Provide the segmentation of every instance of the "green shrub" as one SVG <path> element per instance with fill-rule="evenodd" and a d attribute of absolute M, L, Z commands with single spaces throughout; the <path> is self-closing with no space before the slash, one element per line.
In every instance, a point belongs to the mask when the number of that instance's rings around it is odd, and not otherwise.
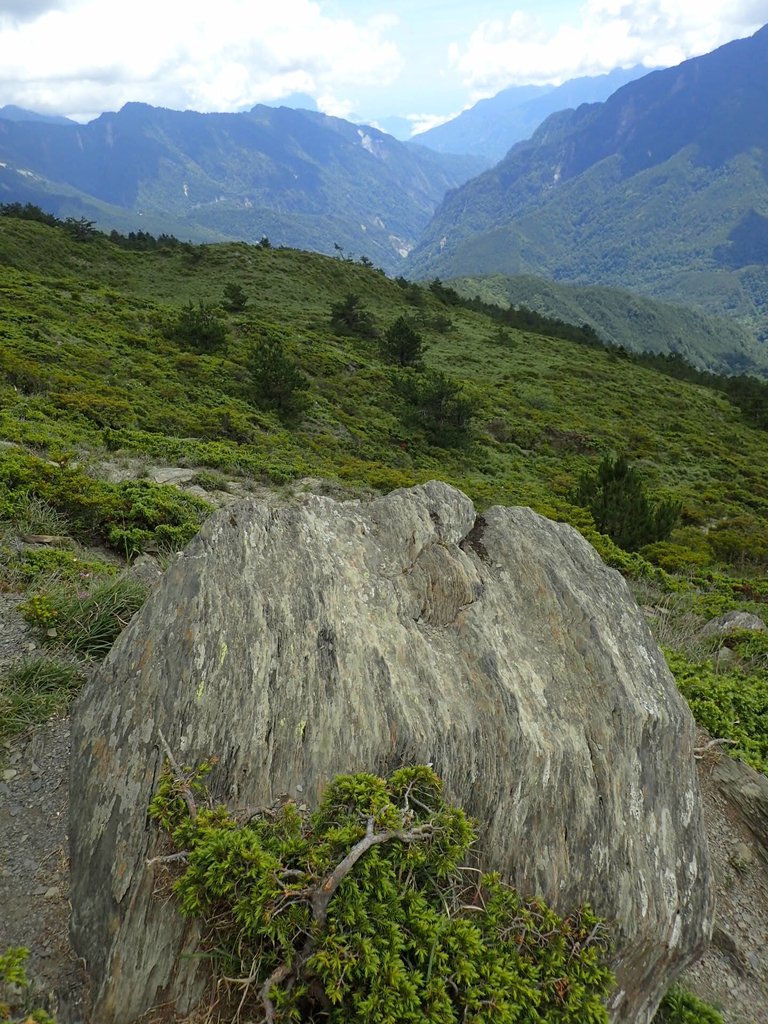
<path fill-rule="evenodd" d="M 139 480 L 127 481 L 114 485 L 119 504 L 117 513 L 113 521 L 107 525 L 106 538 L 114 549 L 130 555 L 140 552 L 152 544 L 177 550 L 184 546 L 198 531 L 202 520 L 211 510 L 211 506 L 201 500 L 185 494 L 172 487 Z"/>
<path fill-rule="evenodd" d="M 87 591 L 78 591 L 65 584 L 56 584 L 30 597 L 19 609 L 28 622 L 37 627 L 44 642 L 64 645 L 75 654 L 97 658 L 103 658 L 134 613 L 140 608 L 147 596 L 147 588 L 135 580 L 124 576 L 98 583 Z"/>
<path fill-rule="evenodd" d="M 741 662 L 755 672 L 759 670 L 768 673 L 768 631 L 752 630 L 736 630 L 723 637 L 724 645 L 737 653 Z"/>
<path fill-rule="evenodd" d="M 540 900 L 525 900 L 497 876 L 460 868 L 477 832 L 463 812 L 442 800 L 440 779 L 427 767 L 402 768 L 387 780 L 366 774 L 339 776 L 329 786 L 314 814 L 289 802 L 240 822 L 221 806 L 196 806 L 206 795 L 203 779 L 211 763 L 183 777 L 166 771 L 150 807 L 151 816 L 172 834 L 174 844 L 185 851 L 185 869 L 173 885 L 183 915 L 199 919 L 222 992 L 227 993 L 227 979 L 249 979 L 229 988 L 230 1006 L 224 998 L 217 1008 L 219 1019 L 230 1020 L 233 1006 L 260 1019 L 341 1024 L 443 1024 L 471 1020 L 479 1024 L 512 1024 L 519 1021 L 597 1024 L 608 1020 L 602 1001 L 614 980 L 604 963 L 608 945 L 603 926 L 587 906 L 561 919 Z"/>
<path fill-rule="evenodd" d="M 695 550 L 684 544 L 679 544 L 668 541 L 659 541 L 643 546 L 642 551 L 643 556 L 669 573 L 686 574 L 699 571 L 706 567 L 711 561 L 711 554 L 703 550 Z"/>
<path fill-rule="evenodd" d="M 221 318 L 217 307 L 199 300 L 196 308 L 191 301 L 187 305 L 178 310 L 167 325 L 166 334 L 172 339 L 184 344 L 189 344 L 199 351 L 208 352 L 225 345 L 228 334 L 226 324 Z"/>
<path fill-rule="evenodd" d="M 65 660 L 43 656 L 26 658 L 6 669 L 0 680 L 0 738 L 16 735 L 44 722 L 67 707 L 72 697 L 84 683 L 85 677 L 79 668 Z"/>
<path fill-rule="evenodd" d="M 17 558 L 16 571 L 21 580 L 28 585 L 49 577 L 76 582 L 85 587 L 91 579 L 104 575 L 113 575 L 117 570 L 117 566 L 100 560 L 82 559 L 72 551 L 51 547 L 23 551 Z"/>
<path fill-rule="evenodd" d="M 86 418 L 100 427 L 129 427 L 137 423 L 134 405 L 116 392 L 111 393 L 105 389 L 81 388 L 76 391 L 51 392 L 50 400 L 58 408 L 69 414 Z"/>
<path fill-rule="evenodd" d="M 653 1024 L 725 1024 L 723 1017 L 714 1007 L 678 986 L 674 986 L 667 994 L 661 1004 L 653 1020 Z"/>
<path fill-rule="evenodd" d="M 760 771 L 768 775 L 768 672 L 762 671 L 746 674 L 738 669 L 728 672 L 718 672 L 710 661 L 696 663 L 689 661 L 683 654 L 667 651 L 667 659 L 680 690 L 685 697 L 696 721 L 715 737 L 734 741 L 728 751 Z"/>
<path fill-rule="evenodd" d="M 129 481 L 113 484 L 90 477 L 79 467 L 58 466 L 18 450 L 0 451 L 0 518 L 19 522 L 30 519 L 34 509 L 44 509 L 63 517 L 61 525 L 76 538 L 85 542 L 96 540 L 104 541 L 127 558 L 151 545 L 180 548 L 196 534 L 203 519 L 212 510 L 208 504 L 175 488 L 146 481 Z"/>
<path fill-rule="evenodd" d="M 0 1020 L 13 1024 L 55 1024 L 54 1020 L 42 1009 L 33 1009 L 31 988 L 24 965 L 29 955 L 29 950 L 23 947 L 10 947 L 0 957 Z"/>
<path fill-rule="evenodd" d="M 708 535 L 709 541 L 718 559 L 739 566 L 768 566 L 768 526 L 765 521 L 751 515 L 744 515 L 727 519 L 717 524 Z"/>

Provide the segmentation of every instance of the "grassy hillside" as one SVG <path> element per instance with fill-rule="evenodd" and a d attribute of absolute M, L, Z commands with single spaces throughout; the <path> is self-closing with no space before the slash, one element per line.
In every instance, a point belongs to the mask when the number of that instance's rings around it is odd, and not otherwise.
<path fill-rule="evenodd" d="M 533 331 L 460 303 L 436 283 L 426 289 L 357 263 L 294 250 L 236 244 L 167 246 L 139 252 L 70 228 L 0 216 L 0 587 L 28 591 L 22 612 L 56 656 L 25 659 L 0 678 L 0 737 L 22 731 L 63 707 L 83 681 L 77 660 L 101 658 L 144 596 L 138 583 L 117 575 L 120 565 L 71 545 L 71 539 L 110 546 L 124 563 L 140 550 L 180 547 L 211 509 L 198 495 L 141 480 L 141 465 L 198 466 L 193 482 L 212 493 L 238 479 L 240 487 L 277 486 L 303 476 L 324 477 L 330 490 L 352 495 L 440 478 L 462 487 L 478 504 L 524 504 L 578 526 L 607 559 L 630 576 L 664 643 L 677 652 L 671 663 L 699 721 L 756 767 L 768 771 L 768 647 L 759 634 L 741 633 L 727 642 L 737 665 L 725 674 L 705 660 L 721 642 L 694 642 L 705 619 L 736 605 L 762 613 L 768 600 L 768 431 L 758 430 L 720 389 L 678 379 L 594 346 L 591 334 L 532 317 Z M 581 476 L 608 454 L 628 455 L 654 498 L 681 502 L 682 520 L 669 539 L 629 554 L 597 532 L 589 512 L 569 500 Z M 401 367 L 393 359 L 393 325 L 403 316 L 426 344 L 421 367 Z M 436 415 L 426 387 L 443 382 L 448 398 Z M 338 326 L 358 296 L 358 332 Z M 41 546 L 37 534 L 65 534 Z"/>
<path fill-rule="evenodd" d="M 676 380 L 595 349 L 500 325 L 482 314 L 444 302 L 435 291 L 392 281 L 376 270 L 347 261 L 291 250 L 264 249 L 243 244 L 176 248 L 141 253 L 120 249 L 102 236 L 78 243 L 60 228 L 0 217 L 1 436 L 62 465 L 84 459 L 84 453 L 132 453 L 171 463 L 197 464 L 275 482 L 306 475 L 322 476 L 356 487 L 388 489 L 438 476 L 460 486 L 482 506 L 492 502 L 525 504 L 584 526 L 589 517 L 567 500 L 580 474 L 607 453 L 621 453 L 637 463 L 651 492 L 683 502 L 683 523 L 672 539 L 703 565 L 732 561 L 764 565 L 768 514 L 767 433 L 750 427 L 738 409 L 716 391 Z M 380 333 L 402 315 L 414 320 L 426 344 L 425 366 L 445 372 L 475 409 L 464 443 L 440 444 L 428 424 L 415 419 L 401 382 L 419 375 L 384 362 L 379 339 L 341 335 L 330 326 L 330 307 L 350 293 L 358 295 Z M 254 395 L 250 352 L 266 337 L 277 338 L 306 377 L 304 411 L 292 421 Z M 181 308 L 201 302 L 215 306 L 226 336 L 221 346 L 208 352 L 170 335 Z M 225 287 L 236 282 L 248 297 L 244 312 L 223 309 Z M 737 555 L 727 553 L 719 538 L 736 530 L 752 538 Z"/>

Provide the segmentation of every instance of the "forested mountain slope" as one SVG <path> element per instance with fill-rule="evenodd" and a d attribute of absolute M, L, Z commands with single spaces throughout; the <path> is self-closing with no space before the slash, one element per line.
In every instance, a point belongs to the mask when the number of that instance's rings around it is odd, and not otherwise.
<path fill-rule="evenodd" d="M 116 113 L 106 113 L 85 125 L 0 119 L 0 201 L 34 203 L 59 216 L 85 216 L 105 228 L 167 232 L 195 240 L 240 239 L 256 242 L 265 235 L 275 242 L 333 253 L 335 245 L 390 269 L 399 267 L 443 195 L 487 165 L 480 159 L 435 153 L 427 149 L 403 144 L 379 131 L 310 111 L 260 106 L 241 114 L 181 112 L 131 102 Z"/>
<path fill-rule="evenodd" d="M 713 314 L 735 316 L 761 340 L 768 338 L 768 110 L 768 26 L 749 38 L 730 43 L 709 54 L 646 76 L 619 89 L 606 102 L 552 115 L 528 141 L 517 144 L 500 164 L 447 196 L 412 256 L 410 272 L 416 277 L 531 273 L 566 282 L 604 284 L 630 288 L 661 299 L 695 306 Z"/>
<path fill-rule="evenodd" d="M 768 376 L 768 345 L 759 344 L 745 327 L 724 317 L 709 316 L 692 308 L 661 302 L 626 290 L 599 285 L 570 285 L 530 275 L 454 278 L 450 283 L 459 293 L 468 297 L 478 296 L 487 302 L 506 307 L 525 307 L 575 325 L 590 323 L 603 341 L 636 352 L 676 353 L 697 367 L 719 373 L 755 373 L 760 376 Z"/>

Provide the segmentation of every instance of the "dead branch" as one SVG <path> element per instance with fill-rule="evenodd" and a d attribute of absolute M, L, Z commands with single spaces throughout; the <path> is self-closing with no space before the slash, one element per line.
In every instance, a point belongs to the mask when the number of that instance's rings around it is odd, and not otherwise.
<path fill-rule="evenodd" d="M 707 743 L 700 747 L 695 747 L 693 751 L 695 759 L 701 759 L 707 751 L 717 746 L 728 744 L 735 745 L 739 742 L 737 741 L 725 738 L 719 738 L 715 739 L 712 739 Z"/>
<path fill-rule="evenodd" d="M 149 866 L 160 863 L 168 863 L 182 860 L 186 860 L 189 855 L 189 851 L 181 851 L 174 854 L 162 855 L 150 858 L 145 861 L 146 865 Z"/>
<path fill-rule="evenodd" d="M 374 820 L 371 816 L 368 820 L 366 834 L 349 852 L 320 886 L 315 889 L 311 901 L 313 918 L 318 927 L 322 927 L 326 919 L 329 902 L 343 880 L 366 851 L 376 845 L 394 840 L 409 843 L 434 835 L 435 827 L 429 823 L 410 830 L 390 830 L 378 833 L 374 833 Z"/>
<path fill-rule="evenodd" d="M 161 729 L 158 728 L 158 733 L 164 752 L 179 786 L 180 794 L 184 800 L 190 815 L 194 821 L 197 817 L 197 806 L 187 777 L 176 760 L 172 751 Z"/>

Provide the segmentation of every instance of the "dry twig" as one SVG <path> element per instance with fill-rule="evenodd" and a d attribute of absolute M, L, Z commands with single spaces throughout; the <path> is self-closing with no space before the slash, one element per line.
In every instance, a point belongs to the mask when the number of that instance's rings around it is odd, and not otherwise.
<path fill-rule="evenodd" d="M 197 807 L 188 778 L 182 770 L 175 757 L 162 731 L 158 727 L 158 733 L 164 752 L 173 772 L 179 786 L 180 794 L 184 800 L 190 815 L 194 821 L 197 817 Z"/>

